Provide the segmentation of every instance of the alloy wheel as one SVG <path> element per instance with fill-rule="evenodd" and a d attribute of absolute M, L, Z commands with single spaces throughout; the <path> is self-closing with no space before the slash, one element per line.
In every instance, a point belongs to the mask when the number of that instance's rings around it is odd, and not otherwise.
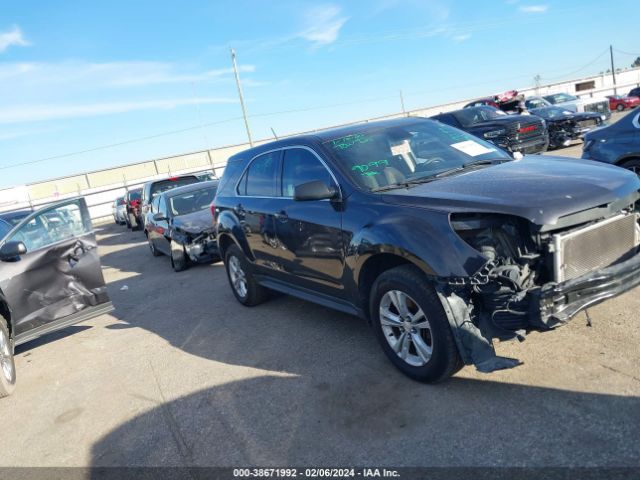
<path fill-rule="evenodd" d="M 390 290 L 384 294 L 380 301 L 379 312 L 379 318 L 384 335 L 389 345 L 399 358 L 410 365 L 418 367 L 426 365 L 431 359 L 433 348 L 433 343 L 431 327 L 428 319 L 416 301 L 405 293 L 399 290 Z"/>
<path fill-rule="evenodd" d="M 229 260 L 229 273 L 232 284 L 234 289 L 239 296 L 243 298 L 247 296 L 248 291 L 247 284 L 246 275 L 242 267 L 239 259 L 235 256 L 231 256 Z"/>

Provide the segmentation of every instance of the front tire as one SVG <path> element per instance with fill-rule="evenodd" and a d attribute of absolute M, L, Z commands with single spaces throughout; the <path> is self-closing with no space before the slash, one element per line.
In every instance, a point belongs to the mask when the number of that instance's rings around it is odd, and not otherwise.
<path fill-rule="evenodd" d="M 447 379 L 461 369 L 463 365 L 446 314 L 434 288 L 417 268 L 411 265 L 404 265 L 389 270 L 380 275 L 373 285 L 370 297 L 370 311 L 374 330 L 383 350 L 389 359 L 399 370 L 412 379 L 427 383 L 434 383 Z"/>
<path fill-rule="evenodd" d="M 622 112 L 625 108 L 626 107 L 622 104 L 618 104 L 616 107 L 616 109 L 618 112 Z"/>
<path fill-rule="evenodd" d="M 189 262 L 184 247 L 173 240 L 171 243 L 171 264 L 175 272 L 185 271 L 188 267 Z"/>
<path fill-rule="evenodd" d="M 8 325 L 5 319 L 0 314 L 0 398 L 2 398 L 12 394 L 15 389 L 16 381 L 16 372 L 13 354 L 13 343 L 10 337 Z"/>
<path fill-rule="evenodd" d="M 630 159 L 621 163 L 620 166 L 635 173 L 639 176 L 640 176 L 640 158 L 633 158 L 635 159 Z"/>
<path fill-rule="evenodd" d="M 266 289 L 258 284 L 250 270 L 249 263 L 241 249 L 237 245 L 232 245 L 227 249 L 224 262 L 230 286 L 234 295 L 239 302 L 246 306 L 254 306 L 264 302 L 267 298 L 268 294 Z"/>

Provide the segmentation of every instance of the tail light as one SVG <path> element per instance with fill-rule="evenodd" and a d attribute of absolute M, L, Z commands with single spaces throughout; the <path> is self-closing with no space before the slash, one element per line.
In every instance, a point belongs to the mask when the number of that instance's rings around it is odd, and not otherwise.
<path fill-rule="evenodd" d="M 210 209 L 214 222 L 216 219 L 215 203 L 213 201 L 210 205 Z"/>
<path fill-rule="evenodd" d="M 522 127 L 517 131 L 520 133 L 524 133 L 536 130 L 537 127 L 535 125 L 531 125 L 531 126 Z"/>
<path fill-rule="evenodd" d="M 130 201 L 132 207 L 138 207 L 140 204 L 140 200 L 136 199 L 132 200 L 131 199 L 131 203 Z"/>

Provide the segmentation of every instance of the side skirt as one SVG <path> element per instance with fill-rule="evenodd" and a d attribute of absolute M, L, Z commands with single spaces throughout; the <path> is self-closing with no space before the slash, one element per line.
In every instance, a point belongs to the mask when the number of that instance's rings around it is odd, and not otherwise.
<path fill-rule="evenodd" d="M 86 308 L 73 314 L 23 333 L 19 335 L 15 338 L 15 345 L 19 345 L 35 339 L 39 337 L 74 324 L 82 322 L 103 314 L 109 313 L 115 309 L 110 301 L 99 305 Z"/>
<path fill-rule="evenodd" d="M 364 312 L 359 308 L 355 306 L 348 301 L 331 296 L 315 292 L 305 288 L 299 287 L 268 277 L 260 275 L 254 275 L 259 284 L 267 288 L 308 301 L 336 310 L 349 314 L 358 316 L 364 319 Z"/>

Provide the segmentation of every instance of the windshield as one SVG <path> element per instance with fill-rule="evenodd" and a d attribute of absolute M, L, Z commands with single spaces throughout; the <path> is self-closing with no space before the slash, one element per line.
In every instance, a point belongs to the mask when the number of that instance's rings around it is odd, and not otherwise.
<path fill-rule="evenodd" d="M 416 182 L 425 181 L 439 174 L 460 168 L 471 162 L 487 160 L 511 160 L 510 156 L 493 145 L 457 129 L 438 122 L 424 120 L 414 124 L 375 129 L 366 132 L 350 134 L 325 142 L 324 145 L 338 162 L 342 168 L 358 186 L 366 190 L 374 190 L 395 185 L 401 185 L 405 182 Z"/>
<path fill-rule="evenodd" d="M 577 97 L 571 95 L 560 93 L 561 94 L 556 94 L 545 96 L 545 100 L 546 99 L 553 104 L 557 104 L 559 103 L 573 101 L 577 100 Z"/>
<path fill-rule="evenodd" d="M 13 228 L 12 225 L 5 221 L 1 219 L 0 220 L 0 239 L 4 238 L 11 230 Z"/>
<path fill-rule="evenodd" d="M 506 115 L 506 113 L 494 107 L 488 106 L 480 106 L 476 107 L 466 108 L 458 111 L 452 112 L 454 116 L 463 127 L 467 127 L 479 123 L 491 120 Z"/>
<path fill-rule="evenodd" d="M 569 115 L 573 115 L 573 112 L 562 108 L 556 107 L 550 107 L 548 108 L 534 109 L 529 112 L 533 114 L 547 119 L 560 118 Z"/>
<path fill-rule="evenodd" d="M 541 98 L 530 98 L 532 99 L 527 99 L 525 103 L 528 109 L 529 108 L 530 109 L 543 107 L 545 106 L 549 106 L 550 104 L 549 102 Z"/>
<path fill-rule="evenodd" d="M 178 187 L 200 182 L 196 176 L 189 176 L 187 177 L 177 177 L 164 180 L 156 182 L 152 185 L 150 194 L 152 199 L 158 194 Z"/>
<path fill-rule="evenodd" d="M 136 200 L 140 200 L 141 198 L 141 190 L 137 190 L 135 191 L 130 191 L 128 194 L 128 200 L 131 201 Z"/>
<path fill-rule="evenodd" d="M 169 198 L 170 208 L 173 216 L 178 216 L 192 213 L 203 210 L 208 209 L 213 201 L 216 191 L 216 186 L 210 187 L 188 192 L 183 194 L 173 196 Z"/>

